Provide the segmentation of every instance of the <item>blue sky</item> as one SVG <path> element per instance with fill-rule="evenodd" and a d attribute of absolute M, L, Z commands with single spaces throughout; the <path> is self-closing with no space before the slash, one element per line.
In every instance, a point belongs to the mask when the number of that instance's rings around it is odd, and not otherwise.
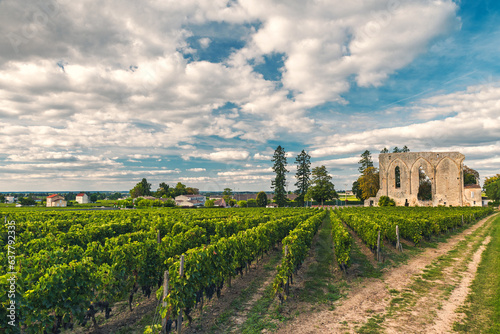
<path fill-rule="evenodd" d="M 76 5 L 66 0 L 39 2 L 0 0 L 0 191 L 101 190 L 128 190 L 145 176 L 156 188 L 161 181 L 173 185 L 178 182 L 207 191 L 217 191 L 227 187 L 241 191 L 271 190 L 271 154 L 279 144 L 289 152 L 288 190 L 294 190 L 295 156 L 303 149 L 311 153 L 313 166 L 326 165 L 338 190 L 357 179 L 357 162 L 362 151 L 371 150 L 375 161 L 381 148 L 407 145 L 413 151 L 457 151 L 465 153 L 467 165 L 478 170 L 482 178 L 500 173 L 500 30 L 498 23 L 500 4 L 493 1 L 387 1 L 213 1 L 187 0 L 180 3 L 117 1 L 102 2 L 86 0 Z"/>

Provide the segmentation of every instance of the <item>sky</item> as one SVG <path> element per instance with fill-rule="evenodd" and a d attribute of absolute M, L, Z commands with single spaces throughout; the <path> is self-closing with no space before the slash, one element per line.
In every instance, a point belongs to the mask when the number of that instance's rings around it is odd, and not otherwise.
<path fill-rule="evenodd" d="M 271 157 L 279 144 L 287 151 L 288 162 L 287 190 L 295 190 L 296 157 L 303 149 L 311 155 L 312 167 L 325 165 L 337 190 L 349 188 L 359 175 L 357 168 L 361 153 L 369 149 L 376 164 L 381 149 L 408 146 L 411 151 L 459 151 L 466 156 L 464 164 L 479 171 L 482 180 L 500 172 L 500 2 L 483 0 L 329 0 L 228 0 L 138 1 L 0 0 L 0 191 L 73 191 L 128 190 L 145 177 L 155 190 L 162 181 L 174 186 L 177 182 L 206 191 L 219 191 L 227 187 L 237 191 L 270 191 L 273 176 Z"/>

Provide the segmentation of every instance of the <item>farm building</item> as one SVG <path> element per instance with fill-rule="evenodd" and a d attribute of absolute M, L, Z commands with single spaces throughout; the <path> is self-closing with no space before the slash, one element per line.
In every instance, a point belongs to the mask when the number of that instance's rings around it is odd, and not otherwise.
<path fill-rule="evenodd" d="M 46 206 L 49 207 L 65 207 L 67 206 L 67 202 L 64 198 L 64 197 L 58 194 L 54 194 L 52 195 L 47 197 L 46 200 Z"/>
<path fill-rule="evenodd" d="M 80 204 L 84 204 L 89 203 L 89 198 L 87 194 L 83 193 L 80 193 L 76 195 L 76 201 Z"/>

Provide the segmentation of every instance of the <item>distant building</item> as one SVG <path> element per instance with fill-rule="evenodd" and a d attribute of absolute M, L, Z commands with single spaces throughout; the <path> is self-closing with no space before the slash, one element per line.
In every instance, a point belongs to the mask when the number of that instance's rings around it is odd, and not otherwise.
<path fill-rule="evenodd" d="M 80 193 L 76 195 L 76 201 L 80 204 L 84 204 L 89 203 L 89 198 L 87 194 L 83 193 Z"/>
<path fill-rule="evenodd" d="M 4 203 L 8 203 L 10 204 L 15 202 L 15 197 L 13 196 L 5 196 L 5 200 L 6 202 Z"/>
<path fill-rule="evenodd" d="M 271 204 L 267 204 L 266 207 L 267 208 L 276 208 L 279 206 L 275 203 L 269 203 Z"/>
<path fill-rule="evenodd" d="M 214 207 L 218 207 L 225 208 L 227 205 L 224 199 L 223 198 L 219 198 L 219 199 L 214 200 Z"/>
<path fill-rule="evenodd" d="M 182 195 L 175 197 L 176 206 L 187 207 L 192 207 L 203 206 L 205 205 L 206 197 L 202 195 Z"/>
<path fill-rule="evenodd" d="M 48 196 L 46 199 L 46 206 L 49 207 L 66 207 L 67 205 L 67 201 L 65 201 L 64 197 L 58 194 L 53 194 L 55 195 Z"/>
<path fill-rule="evenodd" d="M 464 205 L 469 206 L 483 206 L 482 197 L 482 191 L 480 186 L 476 184 L 472 184 L 474 185 L 468 185 L 464 186 Z"/>

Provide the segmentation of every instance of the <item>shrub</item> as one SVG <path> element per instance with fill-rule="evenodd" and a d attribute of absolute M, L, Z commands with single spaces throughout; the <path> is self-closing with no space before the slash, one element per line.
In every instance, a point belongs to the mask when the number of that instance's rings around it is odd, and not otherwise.
<path fill-rule="evenodd" d="M 395 206 L 395 201 L 389 197 L 387 196 L 381 196 L 379 200 L 378 204 L 380 207 L 391 206 Z"/>

